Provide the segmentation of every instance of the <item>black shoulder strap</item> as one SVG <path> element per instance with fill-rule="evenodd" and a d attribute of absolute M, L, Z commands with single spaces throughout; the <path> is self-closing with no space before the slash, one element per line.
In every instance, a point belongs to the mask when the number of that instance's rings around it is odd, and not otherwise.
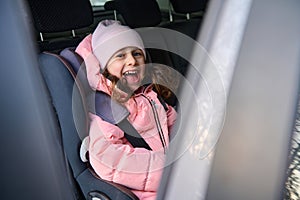
<path fill-rule="evenodd" d="M 158 99 L 164 108 L 165 111 L 167 112 L 169 108 L 168 107 L 167 103 L 165 101 L 162 96 L 158 95 L 157 94 Z"/>
<path fill-rule="evenodd" d="M 97 91 L 93 97 L 91 97 L 95 100 L 90 102 L 94 102 L 94 107 L 92 112 L 99 116 L 103 120 L 116 125 L 121 129 L 122 129 L 124 133 L 124 137 L 130 142 L 133 147 L 139 147 L 144 148 L 149 150 L 153 150 L 150 147 L 137 131 L 127 119 L 127 118 L 129 114 L 128 110 L 123 106 L 117 102 L 115 101 L 107 94 L 106 93 Z"/>
<path fill-rule="evenodd" d="M 118 123 L 117 125 L 124 131 L 124 135 L 129 142 L 130 142 L 132 146 L 137 147 L 146 148 L 144 149 L 152 150 L 151 148 L 146 142 L 140 135 L 128 120 L 125 117 L 125 119 Z M 129 133 L 131 134 L 128 134 Z"/>

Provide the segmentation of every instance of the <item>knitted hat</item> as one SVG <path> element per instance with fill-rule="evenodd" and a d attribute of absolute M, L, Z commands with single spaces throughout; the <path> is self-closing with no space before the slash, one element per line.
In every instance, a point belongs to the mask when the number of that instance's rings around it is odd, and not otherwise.
<path fill-rule="evenodd" d="M 136 47 L 142 50 L 145 56 L 146 56 L 143 43 L 141 38 L 139 34 L 134 30 L 126 26 L 121 25 L 119 21 L 111 20 L 104 20 L 99 23 L 92 36 L 92 49 L 94 54 L 98 60 L 100 64 L 101 70 L 104 71 L 108 61 L 113 55 L 115 53 L 119 50 L 126 47 Z"/>

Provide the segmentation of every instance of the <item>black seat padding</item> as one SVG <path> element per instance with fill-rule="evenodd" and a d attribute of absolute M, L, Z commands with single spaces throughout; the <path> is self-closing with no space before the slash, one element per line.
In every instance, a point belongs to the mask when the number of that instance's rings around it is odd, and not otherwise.
<path fill-rule="evenodd" d="M 162 16 L 157 2 L 154 0 L 114 0 L 112 1 L 107 1 L 104 6 L 106 10 L 115 10 L 122 15 L 123 18 L 126 24 L 127 25 L 132 28 L 149 27 L 153 26 L 157 26 L 161 21 Z"/>
<path fill-rule="evenodd" d="M 61 32 L 74 29 L 86 27 L 93 23 L 92 8 L 89 1 L 83 0 L 71 0 L 73 1 L 65 0 L 54 0 L 48 1 L 42 0 L 44 1 L 38 0 L 28 0 L 29 5 L 31 9 L 33 18 L 36 23 L 34 24 L 37 30 L 43 33 Z M 68 10 L 68 12 L 64 11 Z"/>
<path fill-rule="evenodd" d="M 203 20 L 203 16 L 201 17 L 194 18 L 183 20 L 176 20 L 172 22 L 163 24 L 162 27 L 177 31 L 186 35 L 195 40 L 197 39 L 201 25 Z M 171 5 L 172 4 L 173 8 L 176 13 L 185 14 L 190 14 L 196 12 L 204 12 L 208 3 L 208 0 L 187 0 L 189 1 L 181 0 L 170 0 Z M 187 67 L 189 63 L 187 59 L 189 59 L 189 56 L 185 59 L 177 55 L 171 54 L 171 58 L 176 65 L 181 71 L 181 73 L 185 75 L 187 70 Z M 186 52 L 185 54 L 191 56 L 191 54 L 193 50 L 193 46 L 189 46 L 184 48 Z M 180 42 L 174 41 L 175 43 L 177 42 L 179 47 Z"/>
<path fill-rule="evenodd" d="M 182 20 L 164 24 L 162 26 L 163 28 L 167 28 L 184 34 L 188 36 L 194 40 L 196 40 L 197 37 L 201 26 L 202 20 L 203 19 L 198 19 Z M 189 63 L 188 58 L 186 59 L 176 54 L 172 53 L 170 53 L 170 57 L 173 63 L 175 69 L 181 73 L 181 74 L 185 75 L 187 71 L 187 67 Z M 180 48 L 184 49 L 186 55 L 191 55 L 191 54 L 193 50 L 193 46 L 188 46 L 191 44 L 184 43 L 183 46 L 181 41 L 173 41 L 173 45 L 177 45 L 179 49 Z"/>
<path fill-rule="evenodd" d="M 175 12 L 178 13 L 184 14 L 196 12 L 203 11 L 205 10 L 208 2 L 208 0 L 187 0 L 189 1 L 183 0 L 170 0 L 171 3 Z"/>
<path fill-rule="evenodd" d="M 177 31 L 186 35 L 194 39 L 196 39 L 202 22 L 202 19 L 198 18 L 197 19 L 183 20 L 177 21 L 170 23 L 163 24 L 162 27 Z"/>
<path fill-rule="evenodd" d="M 39 49 L 42 51 L 46 50 L 49 51 L 60 50 L 70 46 L 75 46 L 81 41 L 83 36 L 79 36 L 71 37 L 71 31 L 74 30 L 87 27 L 93 24 L 93 12 L 91 4 L 88 0 L 36 0 L 27 0 L 32 16 L 33 20 L 33 24 L 35 28 L 37 33 L 56 33 L 66 31 L 70 31 L 70 36 L 58 39 L 51 39 L 38 42 Z"/>
<path fill-rule="evenodd" d="M 169 28 L 173 30 L 175 30 L 185 34 L 194 39 L 197 39 L 198 33 L 201 27 L 201 25 L 203 20 L 203 16 L 184 20 L 175 20 L 175 21 L 168 24 L 164 25 L 164 27 Z M 186 14 L 191 14 L 197 12 L 205 12 L 206 8 L 208 4 L 208 0 L 191 0 L 187 1 L 183 0 L 170 0 L 170 4 L 171 3 L 175 13 Z"/>

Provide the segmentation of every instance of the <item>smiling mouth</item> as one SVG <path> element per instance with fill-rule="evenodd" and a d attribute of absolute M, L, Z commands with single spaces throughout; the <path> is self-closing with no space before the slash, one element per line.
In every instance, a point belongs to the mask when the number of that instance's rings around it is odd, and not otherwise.
<path fill-rule="evenodd" d="M 133 84 L 135 85 L 140 83 L 140 79 L 139 70 L 129 70 L 125 72 L 122 75 L 123 79 L 125 79 L 127 84 L 129 85 Z"/>

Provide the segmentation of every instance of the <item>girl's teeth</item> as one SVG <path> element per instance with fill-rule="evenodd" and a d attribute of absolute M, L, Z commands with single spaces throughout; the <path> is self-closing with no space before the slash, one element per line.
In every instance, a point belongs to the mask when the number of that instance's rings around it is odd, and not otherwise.
<path fill-rule="evenodd" d="M 134 71 L 128 71 L 124 73 L 125 76 L 130 75 L 134 75 L 138 72 Z"/>

